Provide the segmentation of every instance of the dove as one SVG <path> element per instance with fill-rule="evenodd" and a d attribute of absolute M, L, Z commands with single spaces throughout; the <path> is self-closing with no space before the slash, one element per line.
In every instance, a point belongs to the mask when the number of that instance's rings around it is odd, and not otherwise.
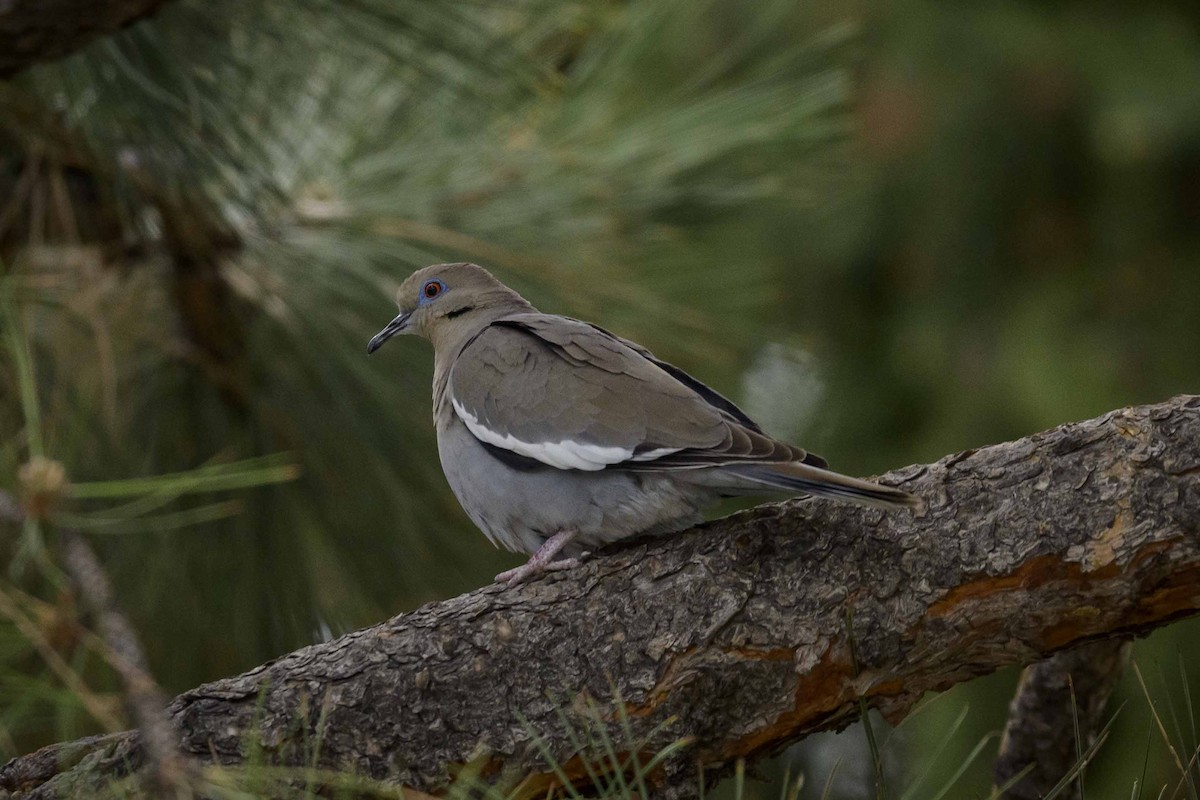
<path fill-rule="evenodd" d="M 772 437 L 731 401 L 679 368 L 655 357 L 649 350 L 591 323 L 540 311 L 482 267 L 468 262 L 425 266 L 405 280 L 396 294 L 400 313 L 368 342 L 370 354 L 396 335 L 415 334 L 428 340 L 434 349 L 433 410 L 440 462 L 450 487 L 467 515 L 492 543 L 531 556 L 525 564 L 496 576 L 496 581 L 515 584 L 540 573 L 574 567 L 583 554 L 627 538 L 670 533 L 695 525 L 705 508 L 728 496 L 808 495 L 891 509 L 920 507 L 921 500 L 905 491 L 833 472 L 822 458 Z"/>

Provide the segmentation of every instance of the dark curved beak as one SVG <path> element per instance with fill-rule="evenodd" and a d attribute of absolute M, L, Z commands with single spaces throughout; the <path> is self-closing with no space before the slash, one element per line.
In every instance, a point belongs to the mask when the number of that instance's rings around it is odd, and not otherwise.
<path fill-rule="evenodd" d="M 404 331 L 412 312 L 402 312 L 369 341 L 367 348 L 367 353 L 371 354 L 381 347 L 386 341 L 395 335 Z"/>

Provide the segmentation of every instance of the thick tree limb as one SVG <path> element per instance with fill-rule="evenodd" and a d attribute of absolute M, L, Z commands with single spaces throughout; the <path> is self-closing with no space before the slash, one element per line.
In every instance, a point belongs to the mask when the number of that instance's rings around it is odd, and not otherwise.
<path fill-rule="evenodd" d="M 8 78 L 34 64 L 55 60 L 75 52 L 97 38 L 110 35 L 135 22 L 156 12 L 166 0 L 0 0 L 0 79 Z"/>
<path fill-rule="evenodd" d="M 718 772 L 741 756 L 754 759 L 814 731 L 843 726 L 857 717 L 860 694 L 893 720 L 903 716 L 923 693 L 1097 638 L 1140 633 L 1200 610 L 1200 398 L 1180 397 L 892 473 L 886 479 L 928 498 L 930 508 L 919 516 L 809 501 L 763 506 L 664 540 L 635 544 L 515 589 L 488 587 L 294 653 L 240 676 L 211 683 L 181 695 L 169 706 L 185 750 L 200 758 L 240 764 L 251 742 L 279 763 L 304 765 L 320 739 L 319 763 L 434 792 L 445 786 L 457 766 L 470 762 L 492 781 L 527 774 L 523 788 L 532 796 L 555 781 L 530 739 L 536 730 L 573 780 L 586 783 L 586 770 L 563 725 L 587 726 L 587 701 L 620 697 L 641 751 L 652 751 L 683 735 L 693 738 L 687 762 L 671 763 L 654 777 L 663 788 L 695 782 L 694 763 Z M 81 759 L 79 743 L 59 747 L 77 763 L 60 772 L 53 750 L 14 760 L 0 771 L 0 786 L 38 798 L 92 784 L 141 761 L 136 736 L 122 733 L 92 742 Z M 606 722 L 617 741 L 627 741 L 611 709 Z M 672 715 L 675 724 L 651 733 Z"/>

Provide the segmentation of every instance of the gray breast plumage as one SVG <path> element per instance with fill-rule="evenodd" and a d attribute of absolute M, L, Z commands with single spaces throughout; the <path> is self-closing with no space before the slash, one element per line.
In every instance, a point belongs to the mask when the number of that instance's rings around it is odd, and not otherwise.
<path fill-rule="evenodd" d="M 715 491 L 673 480 L 669 475 L 611 470 L 585 472 L 517 461 L 499 454 L 476 438 L 452 410 L 440 415 L 437 428 L 439 455 L 450 486 L 466 513 L 493 543 L 513 551 L 534 552 L 557 531 L 572 529 L 579 533 L 563 552 L 567 557 L 592 550 L 602 545 L 640 534 L 654 534 L 683 529 L 700 520 L 699 510 L 716 499 Z"/>

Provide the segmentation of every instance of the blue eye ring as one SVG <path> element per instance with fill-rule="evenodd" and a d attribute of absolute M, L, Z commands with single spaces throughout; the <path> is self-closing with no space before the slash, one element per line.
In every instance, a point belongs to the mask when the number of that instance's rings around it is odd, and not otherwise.
<path fill-rule="evenodd" d="M 423 305 L 435 299 L 445 292 L 447 287 L 443 282 L 437 279 L 432 279 L 425 282 L 421 290 L 419 300 L 419 305 Z"/>

